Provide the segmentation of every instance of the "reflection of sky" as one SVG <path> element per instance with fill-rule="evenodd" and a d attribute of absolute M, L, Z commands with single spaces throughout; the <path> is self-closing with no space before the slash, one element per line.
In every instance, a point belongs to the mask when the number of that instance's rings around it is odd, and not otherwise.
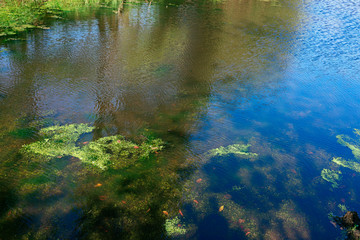
<path fill-rule="evenodd" d="M 280 114 L 295 119 L 307 120 L 309 125 L 318 128 L 343 127 L 347 128 L 356 127 L 360 100 L 358 81 L 360 65 L 358 50 L 360 46 L 358 40 L 360 36 L 358 28 L 360 21 L 360 15 L 355 4 L 347 3 L 345 6 L 334 1 L 323 1 L 310 4 L 305 7 L 304 17 L 306 21 L 295 34 L 295 38 L 286 43 L 294 47 L 291 51 L 276 46 L 276 40 L 269 44 L 260 38 L 256 41 L 263 41 L 260 48 L 266 49 L 256 56 L 263 58 L 261 54 L 274 48 L 280 50 L 276 54 L 284 59 L 285 68 L 276 69 L 280 65 L 284 65 L 280 58 L 274 60 L 268 69 L 262 67 L 262 73 L 258 73 L 256 68 L 241 70 L 242 65 L 227 65 L 226 72 L 220 72 L 217 76 L 230 75 L 232 79 L 220 79 L 215 87 L 213 102 L 214 110 L 219 112 L 250 111 L 256 108 L 256 113 L 264 119 L 271 121 L 275 114 Z M 269 116 L 263 118 L 267 111 Z M 248 60 L 253 61 L 250 55 Z M 265 65 L 258 64 L 259 68 Z"/>
<path fill-rule="evenodd" d="M 306 10 L 307 25 L 300 40 L 299 52 L 297 52 L 298 63 L 302 68 L 312 70 L 316 72 L 320 71 L 324 74 L 338 73 L 352 78 L 357 77 L 359 71 L 360 59 L 358 51 L 360 34 L 358 27 L 360 23 L 360 16 L 359 7 L 357 3 L 350 1 L 321 1 L 307 5 Z"/>
<path fill-rule="evenodd" d="M 10 75 L 9 71 L 11 66 L 11 63 L 8 57 L 9 53 L 9 52 L 6 48 L 2 47 L 0 47 L 0 94 L 2 94 L 5 96 L 6 94 L 9 90 L 14 84 L 14 79 L 13 79 L 8 75 Z M 0 100 L 1 102 L 1 98 Z"/>

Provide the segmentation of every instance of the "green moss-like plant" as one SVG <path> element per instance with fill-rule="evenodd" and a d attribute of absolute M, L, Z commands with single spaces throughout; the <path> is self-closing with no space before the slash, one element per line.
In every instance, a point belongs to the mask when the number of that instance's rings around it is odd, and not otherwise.
<path fill-rule="evenodd" d="M 336 158 L 332 158 L 334 159 L 332 161 L 337 164 L 344 167 L 351 169 L 357 172 L 360 172 L 360 163 L 354 161 L 346 160 L 340 157 Z"/>
<path fill-rule="evenodd" d="M 338 182 L 340 181 L 342 177 L 341 174 L 342 174 L 341 171 L 337 171 L 328 169 L 323 169 L 321 172 L 321 176 L 324 180 L 329 182 L 332 183 L 332 187 L 337 188 L 339 186 Z"/>
<path fill-rule="evenodd" d="M 336 158 L 333 158 L 333 162 L 339 165 L 353 170 L 360 173 L 360 131 L 359 129 L 354 129 L 354 132 L 358 139 L 354 139 L 346 135 L 337 135 L 338 142 L 342 145 L 348 147 L 352 152 L 355 158 L 354 160 L 346 160 L 340 157 Z"/>
<path fill-rule="evenodd" d="M 156 139 L 138 146 L 132 142 L 128 141 L 121 135 L 116 135 L 102 138 L 90 143 L 81 149 L 81 151 L 77 151 L 75 156 L 82 160 L 83 162 L 91 164 L 96 166 L 102 169 L 105 169 L 110 166 L 114 168 L 121 168 L 126 167 L 134 163 L 139 159 L 145 159 L 149 157 L 153 152 L 160 151 L 163 147 L 163 143 L 160 139 Z"/>
<path fill-rule="evenodd" d="M 92 142 L 82 147 L 77 146 L 76 143 L 82 134 L 93 132 L 94 127 L 91 127 L 86 124 L 71 124 L 69 125 L 48 127 L 40 130 L 40 135 L 42 139 L 36 142 L 23 146 L 23 152 L 34 157 L 43 156 L 47 161 L 56 157 L 71 156 L 78 158 L 83 162 L 98 167 L 103 170 L 107 169 L 108 167 L 119 168 L 127 167 L 140 159 L 146 159 L 153 153 L 162 150 L 164 143 L 159 139 L 154 139 L 148 142 L 145 142 L 138 146 L 134 143 L 126 140 L 123 136 L 120 135 L 104 137 Z"/>
<path fill-rule="evenodd" d="M 94 128 L 89 126 L 86 124 L 69 124 L 71 125 L 58 126 L 58 125 L 45 128 L 40 130 L 39 133 L 42 138 L 42 140 L 23 146 L 23 151 L 27 153 L 31 153 L 36 155 L 40 155 L 44 156 L 48 160 L 58 156 L 64 156 L 68 155 L 75 156 L 79 155 L 80 148 L 75 144 L 79 137 L 83 134 L 92 132 Z"/>
<path fill-rule="evenodd" d="M 249 144 L 245 145 L 241 144 L 235 144 L 225 147 L 221 146 L 221 147 L 214 149 L 213 149 L 208 152 L 209 156 L 213 157 L 216 156 L 225 156 L 230 154 L 250 156 L 258 156 L 256 155 L 258 154 L 249 152 L 248 149 L 250 146 Z"/>
<path fill-rule="evenodd" d="M 165 229 L 168 235 L 173 237 L 176 236 L 182 235 L 186 233 L 187 231 L 185 227 L 180 225 L 180 220 L 177 216 L 171 219 L 167 219 L 165 223 Z"/>
<path fill-rule="evenodd" d="M 358 139 L 354 139 L 346 135 L 337 135 L 338 142 L 342 145 L 348 147 L 352 152 L 354 156 L 357 160 L 360 160 L 360 142 Z M 358 137 L 360 137 L 360 131 L 359 129 L 355 129 L 354 132 L 357 136 Z"/>

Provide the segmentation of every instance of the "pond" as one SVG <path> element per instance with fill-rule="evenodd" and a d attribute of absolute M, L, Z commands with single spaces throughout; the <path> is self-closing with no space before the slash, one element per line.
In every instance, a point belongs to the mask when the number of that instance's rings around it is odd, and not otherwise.
<path fill-rule="evenodd" d="M 75 12 L 66 20 L 54 20 L 49 23 L 50 30 L 34 30 L 3 42 L 0 46 L 0 239 L 336 239 L 343 235 L 328 214 L 340 216 L 349 210 L 359 211 L 360 149 L 360 110 L 360 54 L 360 13 L 358 3 L 350 0 L 331 1 L 232 0 L 216 1 L 187 0 L 152 3 L 126 4 L 119 14 L 110 9 L 90 9 L 85 12 Z"/>

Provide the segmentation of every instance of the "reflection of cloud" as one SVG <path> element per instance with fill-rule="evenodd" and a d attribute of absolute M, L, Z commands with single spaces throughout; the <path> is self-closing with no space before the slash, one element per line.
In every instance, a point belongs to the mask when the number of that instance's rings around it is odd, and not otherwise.
<path fill-rule="evenodd" d="M 311 112 L 310 110 L 305 110 L 307 111 L 293 111 L 288 114 L 291 117 L 296 119 L 303 118 L 307 117 Z"/>

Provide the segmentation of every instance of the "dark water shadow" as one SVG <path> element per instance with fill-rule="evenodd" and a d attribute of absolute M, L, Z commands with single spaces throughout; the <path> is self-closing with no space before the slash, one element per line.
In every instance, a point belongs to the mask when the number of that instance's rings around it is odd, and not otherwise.
<path fill-rule="evenodd" d="M 209 240 L 230 239 L 228 240 L 237 239 L 246 239 L 244 233 L 230 229 L 228 221 L 221 214 L 217 212 L 218 204 L 216 198 L 209 198 L 210 208 L 214 213 L 208 215 L 198 223 L 198 230 L 196 235 L 196 239 L 203 240 Z"/>

